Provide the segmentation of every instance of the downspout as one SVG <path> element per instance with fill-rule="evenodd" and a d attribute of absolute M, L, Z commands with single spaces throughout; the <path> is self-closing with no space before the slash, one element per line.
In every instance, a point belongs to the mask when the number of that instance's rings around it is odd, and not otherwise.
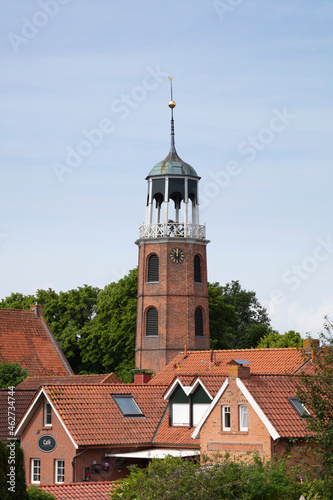
<path fill-rule="evenodd" d="M 272 447 L 273 449 L 273 458 L 275 455 L 275 448 L 278 444 L 280 440 L 280 436 L 278 439 L 277 437 L 275 444 L 274 442 Z"/>
<path fill-rule="evenodd" d="M 78 454 L 74 456 L 72 461 L 73 473 L 73 483 L 75 483 L 75 459 L 77 458 L 86 452 L 88 448 L 88 446 L 86 446 L 84 450 Z"/>

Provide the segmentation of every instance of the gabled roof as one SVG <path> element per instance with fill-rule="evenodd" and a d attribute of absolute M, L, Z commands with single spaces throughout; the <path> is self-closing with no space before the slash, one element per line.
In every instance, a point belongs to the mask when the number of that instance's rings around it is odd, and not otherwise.
<path fill-rule="evenodd" d="M 34 377 L 28 377 L 15 388 L 18 389 L 25 390 L 29 389 L 33 389 L 37 390 L 40 386 L 47 385 L 81 385 L 104 384 L 120 384 L 124 383 L 113 373 L 108 374 L 90 375 L 78 375 L 56 376 Z"/>
<path fill-rule="evenodd" d="M 288 398 L 296 396 L 296 387 L 297 377 L 292 378 L 287 376 L 266 375 L 260 376 L 252 376 L 247 379 L 242 379 L 242 382 L 281 437 L 304 437 L 310 433 L 306 426 L 307 420 L 301 417 L 293 407 Z"/>
<path fill-rule="evenodd" d="M 237 385 L 247 400 L 264 424 L 273 439 L 281 437 L 288 437 L 299 438 L 304 437 L 309 434 L 306 424 L 306 419 L 301 417 L 290 402 L 288 398 L 295 397 L 297 377 L 293 377 L 282 375 L 252 375 L 248 378 L 236 379 Z M 215 397 L 205 414 L 192 434 L 193 438 L 198 438 L 201 428 L 220 399 L 228 385 L 228 378 Z"/>
<path fill-rule="evenodd" d="M 30 376 L 65 375 L 72 375 L 73 372 L 69 364 L 55 338 L 42 315 L 38 315 L 32 310 L 22 310 L 0 309 L 0 362 L 17 363 L 23 368 L 27 370 Z"/>
<path fill-rule="evenodd" d="M 166 386 L 155 386 L 128 384 L 111 385 L 101 384 L 99 385 L 62 385 L 44 386 L 39 394 L 43 393 L 52 406 L 72 440 L 75 446 L 138 444 L 150 444 L 167 404 L 162 397 Z M 120 394 L 132 395 L 137 404 L 143 413 L 145 417 L 125 417 L 111 395 Z M 39 403 L 37 397 L 27 410 L 21 420 L 17 428 L 17 433 L 20 433 L 33 414 L 35 406 Z"/>
<path fill-rule="evenodd" d="M 9 396 L 8 389 L 0 389 L 0 441 L 6 442 L 9 438 L 14 436 L 9 436 L 9 415 L 7 411 L 7 407 L 10 413 L 12 406 L 14 406 L 13 413 L 15 413 L 15 419 L 17 423 L 21 418 L 29 404 L 32 400 L 35 393 L 35 390 L 29 390 L 23 391 L 15 389 L 13 396 Z"/>
<path fill-rule="evenodd" d="M 109 480 L 104 482 L 86 482 L 82 483 L 41 485 L 40 488 L 45 491 L 55 496 L 56 500 L 109 500 L 110 497 L 108 495 L 112 484 Z"/>
<path fill-rule="evenodd" d="M 268 373 L 273 374 L 280 374 L 291 373 L 304 362 L 305 358 L 302 350 L 295 348 L 273 348 L 269 349 L 252 349 L 226 350 L 214 351 L 215 362 L 211 361 L 212 356 L 210 351 L 189 351 L 186 358 L 182 352 L 149 382 L 149 385 L 159 384 L 163 384 L 167 385 L 171 384 L 175 377 L 186 376 L 199 376 L 200 378 L 205 375 L 224 376 L 228 375 L 228 363 L 233 359 L 245 359 L 251 363 L 251 373 L 262 374 Z"/>

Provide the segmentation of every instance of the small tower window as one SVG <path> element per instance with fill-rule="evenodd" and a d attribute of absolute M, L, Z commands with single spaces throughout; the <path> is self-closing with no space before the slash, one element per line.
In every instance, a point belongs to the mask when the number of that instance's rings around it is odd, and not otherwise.
<path fill-rule="evenodd" d="M 203 315 L 202 310 L 199 306 L 195 311 L 195 336 L 203 336 Z"/>
<path fill-rule="evenodd" d="M 195 255 L 194 260 L 194 282 L 199 283 L 201 283 L 201 260 L 199 255 Z"/>
<path fill-rule="evenodd" d="M 158 282 L 159 280 L 159 259 L 157 255 L 154 254 L 149 257 L 148 262 L 148 282 Z"/>
<path fill-rule="evenodd" d="M 146 335 L 149 336 L 158 336 L 158 312 L 156 308 L 152 307 L 148 309 L 146 317 Z"/>

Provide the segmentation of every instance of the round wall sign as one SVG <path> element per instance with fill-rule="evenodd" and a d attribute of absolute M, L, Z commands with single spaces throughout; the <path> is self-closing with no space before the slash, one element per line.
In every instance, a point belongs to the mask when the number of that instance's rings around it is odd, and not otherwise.
<path fill-rule="evenodd" d="M 38 446 L 41 451 L 46 452 L 52 452 L 56 447 L 56 441 L 54 437 L 50 435 L 42 435 L 38 440 Z"/>

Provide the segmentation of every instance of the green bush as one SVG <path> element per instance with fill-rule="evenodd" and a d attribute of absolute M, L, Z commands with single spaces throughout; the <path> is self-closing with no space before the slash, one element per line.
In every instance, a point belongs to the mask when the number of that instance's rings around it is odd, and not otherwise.
<path fill-rule="evenodd" d="M 54 495 L 51 494 L 46 492 L 38 487 L 34 486 L 30 486 L 27 491 L 28 491 L 28 496 L 29 500 L 56 500 L 54 496 Z"/>

